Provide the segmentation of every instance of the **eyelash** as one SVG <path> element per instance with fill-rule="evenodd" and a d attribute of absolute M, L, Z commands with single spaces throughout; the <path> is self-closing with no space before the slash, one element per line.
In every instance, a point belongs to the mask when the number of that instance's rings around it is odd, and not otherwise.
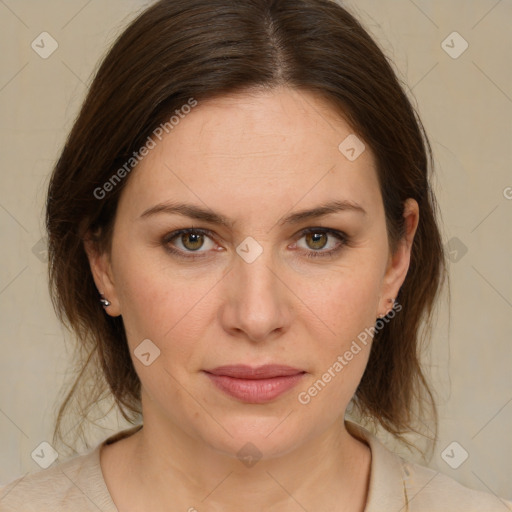
<path fill-rule="evenodd" d="M 344 246 L 348 245 L 350 241 L 350 237 L 346 233 L 328 228 L 308 228 L 300 232 L 297 241 L 306 235 L 311 233 L 320 234 L 328 234 L 332 235 L 340 241 L 339 245 L 328 251 L 315 250 L 306 251 L 305 257 L 310 258 L 327 258 L 333 256 L 342 250 Z M 188 228 L 175 231 L 165 236 L 162 241 L 162 244 L 169 253 L 173 254 L 185 259 L 192 260 L 203 258 L 205 257 L 204 252 L 195 254 L 191 251 L 184 252 L 180 250 L 175 249 L 170 246 L 171 241 L 183 234 L 200 234 L 212 239 L 212 233 L 207 230 L 199 228 Z M 190 256 L 185 254 L 191 253 Z"/>

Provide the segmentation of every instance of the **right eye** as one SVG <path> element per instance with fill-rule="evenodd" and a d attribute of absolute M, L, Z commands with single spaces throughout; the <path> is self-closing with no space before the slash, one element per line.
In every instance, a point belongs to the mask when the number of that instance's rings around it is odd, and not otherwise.
<path fill-rule="evenodd" d="M 168 251 L 184 258 L 192 258 L 203 257 L 205 253 L 212 249 L 215 245 L 208 231 L 202 229 L 192 228 L 186 228 L 167 234 L 162 241 L 162 243 Z M 200 249 L 204 248 L 206 242 L 206 250 L 201 251 Z M 208 245 L 207 241 L 211 241 Z"/>

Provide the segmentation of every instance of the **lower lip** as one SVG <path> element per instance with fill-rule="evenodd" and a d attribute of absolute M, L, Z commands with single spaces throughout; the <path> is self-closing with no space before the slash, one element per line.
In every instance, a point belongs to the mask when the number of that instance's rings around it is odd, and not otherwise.
<path fill-rule="evenodd" d="M 244 402 L 257 404 L 271 401 L 297 385 L 304 375 L 303 373 L 293 375 L 262 379 L 243 379 L 213 374 L 206 372 L 206 373 L 216 386 L 227 394 Z"/>

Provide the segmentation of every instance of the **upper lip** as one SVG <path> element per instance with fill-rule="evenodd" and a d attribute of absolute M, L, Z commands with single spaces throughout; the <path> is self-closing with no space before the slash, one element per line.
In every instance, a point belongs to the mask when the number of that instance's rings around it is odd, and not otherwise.
<path fill-rule="evenodd" d="M 272 364 L 253 367 L 246 365 L 230 365 L 220 366 L 210 370 L 205 370 L 207 373 L 244 379 L 261 379 L 294 375 L 304 373 L 304 371 L 299 369 L 284 365 Z"/>

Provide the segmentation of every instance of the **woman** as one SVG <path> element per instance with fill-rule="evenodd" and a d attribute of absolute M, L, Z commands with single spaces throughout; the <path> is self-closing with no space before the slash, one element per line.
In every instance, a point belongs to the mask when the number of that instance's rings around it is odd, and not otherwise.
<path fill-rule="evenodd" d="M 466 488 L 448 477 L 391 453 L 366 429 L 344 418 L 350 406 L 363 422 L 375 422 L 397 437 L 414 429 L 416 415 L 436 425 L 436 407 L 418 361 L 419 327 L 429 321 L 445 275 L 444 255 L 436 217 L 436 202 L 429 183 L 429 146 L 420 123 L 384 55 L 356 20 L 336 3 L 326 0 L 159 0 L 126 29 L 103 61 L 56 167 L 49 188 L 47 208 L 51 284 L 56 310 L 77 334 L 83 356 L 83 376 L 91 366 L 101 376 L 124 416 L 138 425 L 114 435 L 88 453 L 9 484 L 2 493 L 1 510 L 103 511 L 236 510 L 436 511 L 447 510 L 501 511 L 511 504 L 494 496 Z M 76 386 L 61 408 L 56 433 L 59 429 Z M 95 386 L 91 402 L 103 395 L 103 387 Z"/>

